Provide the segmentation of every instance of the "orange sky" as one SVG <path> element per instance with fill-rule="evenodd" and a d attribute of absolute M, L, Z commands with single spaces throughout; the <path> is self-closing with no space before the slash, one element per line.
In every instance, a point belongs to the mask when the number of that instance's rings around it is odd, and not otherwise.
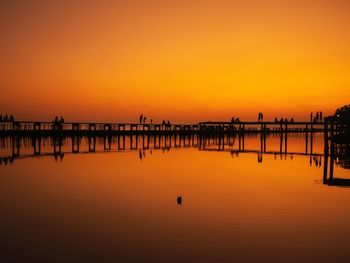
<path fill-rule="evenodd" d="M 313 1 L 309 0 L 279 1 L 248 0 L 236 1 L 204 0 L 178 1 L 29 1 L 5 0 L 0 2 L 0 113 L 14 113 L 19 119 L 50 119 L 57 115 L 64 115 L 66 120 L 135 121 L 141 112 L 155 121 L 165 119 L 188 122 L 214 119 L 221 120 L 230 119 L 232 115 L 239 116 L 244 120 L 256 120 L 257 112 L 264 111 L 266 120 L 284 116 L 301 120 L 308 118 L 310 111 L 322 110 L 326 113 L 332 113 L 335 108 L 350 102 L 350 15 L 350 2 L 345 0 Z"/>

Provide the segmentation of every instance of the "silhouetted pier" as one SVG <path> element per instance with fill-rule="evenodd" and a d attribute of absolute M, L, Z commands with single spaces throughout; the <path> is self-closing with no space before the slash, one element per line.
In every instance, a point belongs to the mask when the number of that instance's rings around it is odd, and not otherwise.
<path fill-rule="evenodd" d="M 111 135 L 153 135 L 176 134 L 226 134 L 267 133 L 306 133 L 323 132 L 326 128 L 330 128 L 331 123 L 321 122 L 232 122 L 200 122 L 196 124 L 149 124 L 127 123 L 100 123 L 78 122 L 47 122 L 25 121 L 17 121 L 13 122 L 0 122 L 0 136 L 16 135 L 23 136 L 54 136 L 59 135 L 68 136 L 77 135 L 81 136 L 92 135 L 98 136 Z"/>

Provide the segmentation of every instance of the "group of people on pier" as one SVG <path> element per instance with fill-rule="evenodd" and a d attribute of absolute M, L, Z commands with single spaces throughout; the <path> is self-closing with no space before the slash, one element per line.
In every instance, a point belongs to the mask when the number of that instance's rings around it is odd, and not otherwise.
<path fill-rule="evenodd" d="M 14 122 L 15 120 L 13 115 L 11 114 L 9 117 L 6 113 L 4 116 L 0 115 L 0 122 Z"/>
<path fill-rule="evenodd" d="M 323 118 L 322 111 L 318 111 L 320 112 L 316 112 L 315 116 L 313 112 L 310 113 L 310 121 L 313 122 L 322 122 Z"/>
<path fill-rule="evenodd" d="M 145 124 L 147 119 L 147 117 L 142 114 L 141 114 L 139 118 L 139 123 L 141 124 Z M 150 119 L 150 123 L 152 124 L 153 123 L 153 119 Z"/>
<path fill-rule="evenodd" d="M 240 119 L 239 118 L 235 118 L 234 115 L 231 119 L 231 123 L 239 123 L 240 121 Z"/>
<path fill-rule="evenodd" d="M 59 124 L 64 123 L 64 119 L 61 115 L 60 119 L 58 116 L 56 116 L 53 122 L 55 124 Z"/>

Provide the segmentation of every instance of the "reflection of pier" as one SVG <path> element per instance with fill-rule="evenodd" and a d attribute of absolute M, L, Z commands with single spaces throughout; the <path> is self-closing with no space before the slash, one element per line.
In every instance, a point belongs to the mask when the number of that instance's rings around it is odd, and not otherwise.
<path fill-rule="evenodd" d="M 0 139 L 0 144 L 1 148 L 12 149 L 11 153 L 6 156 L 0 157 L 0 161 L 5 162 L 5 158 L 9 162 L 18 159 L 34 156 L 46 156 L 51 155 L 57 158 L 68 153 L 89 153 L 115 151 L 150 150 L 155 149 L 168 150 L 172 148 L 185 148 L 190 147 L 199 149 L 201 151 L 226 151 L 232 154 L 247 153 L 255 153 L 259 155 L 259 160 L 262 161 L 262 154 L 266 154 L 285 155 L 289 154 L 294 155 L 300 155 L 319 156 L 314 153 L 312 147 L 312 136 L 305 136 L 305 151 L 295 152 L 288 152 L 288 135 L 286 133 L 273 135 L 267 134 L 245 134 L 228 135 L 220 134 L 199 135 L 193 134 L 153 135 L 128 135 L 106 136 L 71 136 L 67 137 L 59 136 L 48 136 L 44 137 L 38 136 L 25 137 L 15 136 L 7 137 Z M 275 151 L 268 150 L 267 139 L 271 136 L 277 137 L 279 141 L 279 149 Z M 251 137 L 258 138 L 258 144 L 256 149 L 246 149 L 245 144 L 245 137 Z M 25 150 L 20 151 L 23 147 Z"/>

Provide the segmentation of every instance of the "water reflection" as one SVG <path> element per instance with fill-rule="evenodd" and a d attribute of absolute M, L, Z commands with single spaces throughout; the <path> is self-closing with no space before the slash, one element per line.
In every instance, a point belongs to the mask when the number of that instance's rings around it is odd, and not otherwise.
<path fill-rule="evenodd" d="M 256 154 L 258 163 L 262 163 L 265 155 L 273 155 L 275 160 L 287 160 L 288 157 L 291 161 L 296 156 L 309 156 L 309 166 L 314 166 L 321 169 L 323 163 L 323 183 L 332 186 L 348 186 L 350 183 L 347 179 L 334 178 L 334 164 L 345 169 L 350 169 L 349 145 L 335 144 L 331 142 L 331 150 L 330 155 L 321 149 L 327 149 L 322 143 L 323 134 L 303 135 L 285 133 L 278 135 L 259 134 L 228 136 L 223 136 L 215 135 L 203 137 L 194 134 L 186 136 L 177 135 L 157 136 L 111 136 L 97 137 L 93 136 L 83 137 L 76 136 L 70 137 L 6 137 L 0 138 L 0 165 L 10 165 L 16 160 L 41 156 L 53 156 L 55 161 L 63 161 L 66 154 L 94 154 L 108 152 L 137 151 L 139 159 L 142 162 L 148 155 L 152 156 L 152 150 L 160 150 L 163 154 L 171 150 L 169 149 L 186 148 L 194 148 L 200 151 L 228 152 L 232 158 L 236 158 L 245 153 Z M 293 150 L 297 139 L 299 146 L 301 141 L 304 141 L 304 149 L 300 148 Z M 289 139 L 291 142 L 291 147 L 288 151 Z M 251 147 L 253 141 L 255 143 L 254 147 Z M 316 140 L 316 151 L 314 146 Z"/>
<path fill-rule="evenodd" d="M 78 262 L 293 262 L 334 262 L 334 255 L 344 263 L 350 256 L 347 247 L 350 241 L 350 212 L 346 208 L 350 200 L 350 192 L 347 188 L 349 175 L 348 164 L 349 148 L 344 145 L 337 145 L 325 156 L 322 134 L 316 134 L 306 140 L 305 136 L 289 134 L 286 139 L 284 135 L 213 137 L 137 137 L 23 138 L 1 138 L 0 143 L 0 154 L 2 162 L 0 169 L 0 208 L 1 254 L 5 262 L 26 262 L 29 257 L 38 262 L 69 262 L 72 257 Z"/>

